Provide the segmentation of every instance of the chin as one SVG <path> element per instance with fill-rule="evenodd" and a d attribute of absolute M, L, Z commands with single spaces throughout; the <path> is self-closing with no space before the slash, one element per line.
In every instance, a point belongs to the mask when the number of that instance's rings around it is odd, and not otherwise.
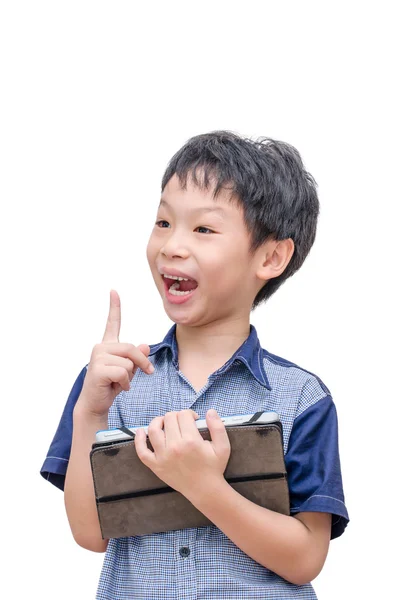
<path fill-rule="evenodd" d="M 166 310 L 165 309 L 166 315 L 167 313 L 168 318 L 176 324 L 185 325 L 190 325 L 189 321 L 190 321 L 189 317 L 179 317 L 172 314 L 170 314 L 170 312 Z"/>
<path fill-rule="evenodd" d="M 163 303 L 164 310 L 170 320 L 177 324 L 184 325 L 192 325 L 192 316 L 187 314 L 178 314 L 178 310 L 177 309 L 179 307 L 175 307 L 176 309 L 169 309 L 166 304 L 166 300 Z"/>

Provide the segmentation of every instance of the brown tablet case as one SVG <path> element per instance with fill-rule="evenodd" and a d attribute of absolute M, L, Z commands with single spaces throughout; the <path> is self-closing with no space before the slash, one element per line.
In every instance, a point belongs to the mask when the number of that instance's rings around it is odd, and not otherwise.
<path fill-rule="evenodd" d="M 213 524 L 180 493 L 172 489 L 143 464 L 137 455 L 133 439 L 132 440 L 93 444 L 90 456 L 98 514 L 103 539 L 142 535 L 194 527 L 207 526 Z M 289 495 L 283 450 L 281 421 L 277 421 L 267 424 L 256 424 L 255 420 L 261 412 L 255 414 L 248 424 L 226 427 L 231 446 L 231 452 L 224 476 L 231 486 L 244 497 L 259 505 L 283 514 L 289 515 Z M 211 440 L 209 429 L 204 429 L 200 431 L 204 440 Z M 147 446 L 153 450 L 148 437 Z"/>

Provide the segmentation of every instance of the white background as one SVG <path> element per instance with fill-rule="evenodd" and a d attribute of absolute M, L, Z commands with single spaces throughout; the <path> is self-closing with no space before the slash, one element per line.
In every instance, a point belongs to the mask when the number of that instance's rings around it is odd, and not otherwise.
<path fill-rule="evenodd" d="M 340 422 L 340 447 L 346 502 L 352 520 L 343 536 L 332 542 L 326 565 L 314 585 L 320 599 L 389 597 L 394 586 L 395 502 L 390 482 L 395 478 L 395 400 L 394 303 L 396 209 L 395 142 L 395 29 L 390 2 L 109 2 L 7 1 L 0 4 L 1 102 L 1 202 L 2 426 L 7 430 L 2 453 L 2 543 L 6 556 L 1 586 L 13 585 L 6 598 L 93 599 L 104 556 L 78 548 L 69 530 L 61 493 L 38 475 L 73 382 L 89 359 L 92 346 L 101 340 L 108 311 L 109 289 L 116 288 L 122 298 L 122 342 L 159 343 L 172 324 L 165 314 L 145 259 L 146 241 L 153 227 L 163 171 L 174 152 L 192 135 L 224 128 L 252 137 L 264 135 L 295 144 L 318 184 L 321 211 L 316 242 L 301 270 L 251 316 L 263 347 L 319 375 L 333 393 Z"/>

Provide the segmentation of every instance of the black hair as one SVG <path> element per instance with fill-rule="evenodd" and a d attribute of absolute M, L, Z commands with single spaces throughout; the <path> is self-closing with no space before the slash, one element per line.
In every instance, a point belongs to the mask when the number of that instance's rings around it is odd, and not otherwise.
<path fill-rule="evenodd" d="M 190 175 L 194 184 L 208 190 L 212 185 L 214 200 L 221 190 L 230 190 L 231 194 L 230 199 L 242 207 L 246 226 L 251 238 L 250 250 L 252 254 L 267 240 L 272 238 L 278 241 L 289 238 L 294 241 L 294 252 L 285 270 L 278 277 L 271 279 L 260 289 L 253 302 L 252 309 L 268 299 L 284 282 L 300 268 L 314 243 L 319 212 L 319 203 L 316 189 L 317 185 L 312 175 L 305 170 L 300 154 L 292 145 L 266 137 L 262 137 L 255 140 L 242 137 L 232 131 L 215 131 L 193 137 L 172 157 L 162 178 L 162 192 L 174 173 L 178 176 L 182 188 L 186 189 L 187 180 Z"/>

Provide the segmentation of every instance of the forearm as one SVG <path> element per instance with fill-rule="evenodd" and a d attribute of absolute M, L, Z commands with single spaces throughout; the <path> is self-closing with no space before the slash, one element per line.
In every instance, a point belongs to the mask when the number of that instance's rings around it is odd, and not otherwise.
<path fill-rule="evenodd" d="M 249 556 L 259 563 L 292 583 L 301 585 L 315 578 L 321 570 L 326 557 L 328 546 L 324 545 L 314 538 L 311 532 L 299 519 L 271 511 L 253 503 L 234 490 L 223 478 L 206 487 L 206 491 L 200 490 L 195 490 L 186 497 L 205 515 L 237 546 Z"/>
<path fill-rule="evenodd" d="M 107 540 L 102 539 L 96 506 L 94 489 L 89 456 L 96 431 L 107 428 L 107 416 L 98 417 L 83 411 L 77 402 L 73 415 L 73 434 L 71 452 L 65 482 L 64 494 L 66 511 L 73 535 L 77 543 L 87 549 L 98 552 L 105 552 L 107 545 Z"/>

